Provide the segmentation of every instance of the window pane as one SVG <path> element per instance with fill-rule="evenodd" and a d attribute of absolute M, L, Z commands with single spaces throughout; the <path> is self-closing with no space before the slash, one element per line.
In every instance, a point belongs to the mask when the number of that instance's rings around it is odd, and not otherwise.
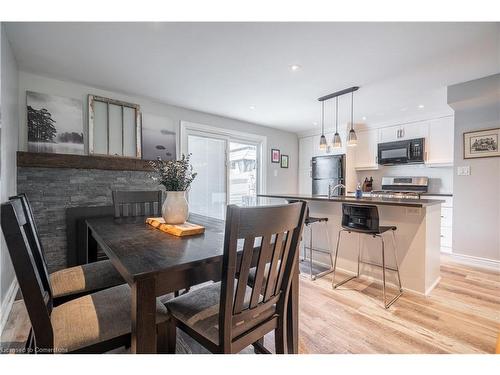
<path fill-rule="evenodd" d="M 191 153 L 191 161 L 194 170 L 198 174 L 191 187 L 189 194 L 189 204 L 191 212 L 220 219 L 224 219 L 226 206 L 226 191 L 225 140 L 198 136 L 188 135 L 188 152 Z"/>
<path fill-rule="evenodd" d="M 128 107 L 123 107 L 123 111 L 124 135 L 124 156 L 136 157 L 136 113 L 135 109 Z"/>
<path fill-rule="evenodd" d="M 97 154 L 108 154 L 107 141 L 107 104 L 102 102 L 94 101 L 93 104 L 94 111 L 94 115 L 93 138 L 94 148 L 93 152 Z"/>
<path fill-rule="evenodd" d="M 230 204 L 247 205 L 256 205 L 257 183 L 257 147 L 256 145 L 233 142 L 230 142 L 230 151 L 229 155 L 230 171 L 230 185 L 229 189 L 230 195 Z"/>
<path fill-rule="evenodd" d="M 123 155 L 122 142 L 123 135 L 122 120 L 122 107 L 117 105 L 109 104 L 109 155 Z"/>

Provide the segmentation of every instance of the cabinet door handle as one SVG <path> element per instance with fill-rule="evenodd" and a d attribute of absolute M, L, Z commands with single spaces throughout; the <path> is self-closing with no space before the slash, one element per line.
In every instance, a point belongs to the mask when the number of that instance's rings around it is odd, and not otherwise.
<path fill-rule="evenodd" d="M 397 132 L 397 138 L 401 137 L 400 136 L 400 129 L 398 129 Z"/>

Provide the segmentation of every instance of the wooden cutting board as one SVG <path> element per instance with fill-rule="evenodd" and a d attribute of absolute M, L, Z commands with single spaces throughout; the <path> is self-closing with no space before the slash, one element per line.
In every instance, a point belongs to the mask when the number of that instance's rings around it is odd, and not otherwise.
<path fill-rule="evenodd" d="M 159 217 L 154 218 L 147 218 L 146 223 L 166 233 L 181 237 L 193 235 L 200 234 L 204 233 L 205 227 L 203 226 L 186 222 L 183 224 L 166 224 L 163 218 Z"/>

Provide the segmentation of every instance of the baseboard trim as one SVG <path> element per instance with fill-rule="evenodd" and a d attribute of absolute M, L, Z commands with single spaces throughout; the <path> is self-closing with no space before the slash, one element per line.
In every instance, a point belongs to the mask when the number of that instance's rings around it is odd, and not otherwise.
<path fill-rule="evenodd" d="M 500 260 L 496 260 L 478 257 L 468 255 L 453 253 L 446 256 L 450 256 L 453 260 L 463 264 L 484 268 L 491 270 L 500 271 Z"/>
<path fill-rule="evenodd" d="M 18 279 L 14 279 L 11 284 L 9 288 L 3 301 L 1 301 L 0 312 L 0 337 L 2 334 L 11 310 L 19 287 L 17 280 Z"/>

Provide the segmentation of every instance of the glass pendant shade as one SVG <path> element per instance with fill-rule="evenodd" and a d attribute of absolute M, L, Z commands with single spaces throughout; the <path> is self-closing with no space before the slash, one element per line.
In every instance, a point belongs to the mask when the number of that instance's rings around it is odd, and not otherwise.
<path fill-rule="evenodd" d="M 320 150 L 326 150 L 327 146 L 327 142 L 326 138 L 323 133 L 320 138 L 320 144 L 319 146 Z"/>
<path fill-rule="evenodd" d="M 342 147 L 342 143 L 341 138 L 338 132 L 337 131 L 334 135 L 332 143 L 333 143 L 333 148 L 340 148 Z"/>
<path fill-rule="evenodd" d="M 348 134 L 347 145 L 350 146 L 356 146 L 357 144 L 357 137 L 355 132 L 353 128 L 352 127 Z"/>

